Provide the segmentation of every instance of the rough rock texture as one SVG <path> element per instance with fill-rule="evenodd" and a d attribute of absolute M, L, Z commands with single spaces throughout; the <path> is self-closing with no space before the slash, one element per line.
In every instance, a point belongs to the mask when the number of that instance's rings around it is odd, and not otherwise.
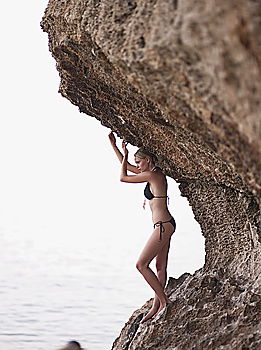
<path fill-rule="evenodd" d="M 171 279 L 168 286 L 169 293 L 174 302 L 158 320 L 139 325 L 140 314 L 148 308 L 147 304 L 132 316 L 113 345 L 113 349 L 167 349 L 230 349 L 257 349 L 261 348 L 260 331 L 260 260 L 260 163 L 261 125 L 260 110 L 261 82 L 261 0 L 197 0 L 145 0 L 141 1 L 125 0 L 50 0 L 42 24 L 42 29 L 48 33 L 50 50 L 56 60 L 61 79 L 60 92 L 83 112 L 100 120 L 103 125 L 109 127 L 135 146 L 143 145 L 159 156 L 161 166 L 167 174 L 179 182 L 182 194 L 187 197 L 192 207 L 196 220 L 200 223 L 206 244 L 206 258 L 204 267 L 192 275 L 184 275 L 177 280 Z"/>

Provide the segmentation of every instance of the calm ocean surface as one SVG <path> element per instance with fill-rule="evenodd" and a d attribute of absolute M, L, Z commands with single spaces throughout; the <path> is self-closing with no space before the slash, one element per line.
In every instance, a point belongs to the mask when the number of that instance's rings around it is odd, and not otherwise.
<path fill-rule="evenodd" d="M 129 258 L 127 252 L 119 254 L 120 264 L 111 258 L 112 248 L 110 242 L 106 242 L 103 248 L 88 247 L 88 243 L 81 242 L 80 246 L 71 245 L 56 241 L 46 244 L 42 241 L 37 243 L 33 237 L 19 237 L 19 232 L 1 232 L 1 246 L 0 250 L 1 260 L 0 295 L 1 299 L 0 322 L 0 346 L 6 350 L 16 350 L 35 349 L 39 350 L 54 349 L 64 344 L 69 340 L 76 339 L 81 342 L 83 346 L 91 350 L 101 350 L 110 349 L 113 342 L 130 315 L 137 308 L 150 296 L 149 291 L 138 276 L 134 276 L 130 270 L 130 266 L 136 274 L 133 263 L 128 266 Z"/>

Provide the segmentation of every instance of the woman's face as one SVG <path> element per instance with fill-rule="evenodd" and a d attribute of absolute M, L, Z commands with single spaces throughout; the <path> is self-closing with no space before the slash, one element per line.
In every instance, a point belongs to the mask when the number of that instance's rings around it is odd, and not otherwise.
<path fill-rule="evenodd" d="M 135 162 L 137 167 L 140 172 L 142 172 L 146 171 L 150 169 L 150 159 L 146 157 L 147 158 L 140 158 L 136 156 L 135 158 Z"/>

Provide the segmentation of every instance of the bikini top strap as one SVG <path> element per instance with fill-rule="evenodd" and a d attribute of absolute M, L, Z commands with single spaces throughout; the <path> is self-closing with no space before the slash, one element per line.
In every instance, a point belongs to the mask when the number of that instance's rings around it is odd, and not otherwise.
<path fill-rule="evenodd" d="M 154 196 L 154 198 L 167 198 L 167 203 L 169 206 L 169 196 Z"/>

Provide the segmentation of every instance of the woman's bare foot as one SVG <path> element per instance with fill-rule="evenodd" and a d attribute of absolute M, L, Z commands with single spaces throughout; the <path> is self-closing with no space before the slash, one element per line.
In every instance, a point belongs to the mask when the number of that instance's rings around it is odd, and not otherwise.
<path fill-rule="evenodd" d="M 163 305 L 161 302 L 157 311 L 152 317 L 154 319 L 158 316 L 161 311 L 165 309 L 166 306 L 172 302 L 168 297 L 166 301 Z"/>
<path fill-rule="evenodd" d="M 142 323 L 153 317 L 157 312 L 160 306 L 159 300 L 157 298 L 155 301 L 155 298 L 152 306 L 149 312 L 145 315 L 141 321 L 141 323 Z"/>

